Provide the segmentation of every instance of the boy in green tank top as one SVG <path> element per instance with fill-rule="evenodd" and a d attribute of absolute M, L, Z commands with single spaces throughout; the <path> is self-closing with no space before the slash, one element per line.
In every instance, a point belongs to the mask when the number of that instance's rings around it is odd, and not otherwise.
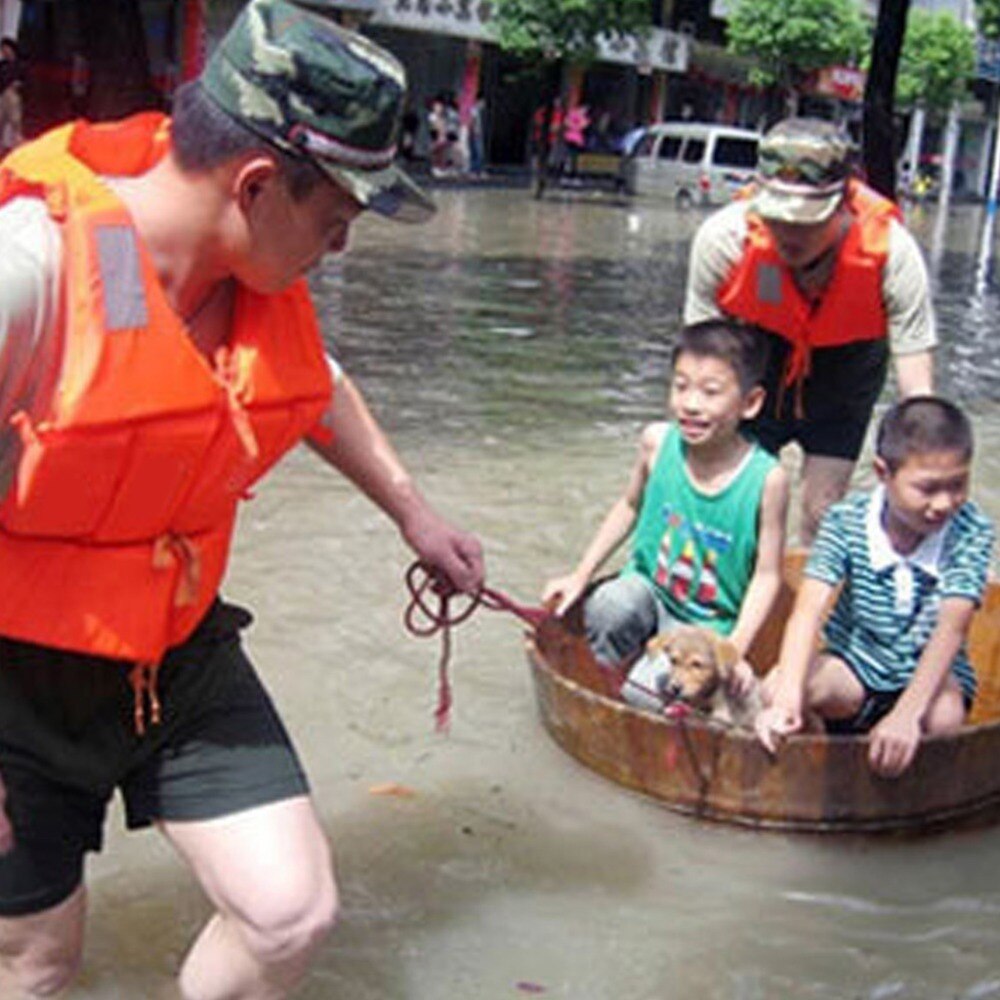
<path fill-rule="evenodd" d="M 582 595 L 596 572 L 630 535 L 630 558 L 622 572 L 586 596 L 584 617 L 588 638 L 599 662 L 622 670 L 633 665 L 650 637 L 680 623 L 705 626 L 729 638 L 740 658 L 733 682 L 736 691 L 746 691 L 754 675 L 744 656 L 773 605 L 780 586 L 789 480 L 775 459 L 741 434 L 741 423 L 757 415 L 764 401 L 762 382 L 766 358 L 760 336 L 727 320 L 713 320 L 682 328 L 673 349 L 668 411 L 674 420 L 651 423 L 641 431 L 638 454 L 623 494 L 614 502 L 573 572 L 548 581 L 542 595 L 561 614 Z M 649 673 L 651 661 L 642 659 L 621 692 L 629 700 L 655 710 L 663 706 L 651 694 L 660 689 L 661 678 Z"/>

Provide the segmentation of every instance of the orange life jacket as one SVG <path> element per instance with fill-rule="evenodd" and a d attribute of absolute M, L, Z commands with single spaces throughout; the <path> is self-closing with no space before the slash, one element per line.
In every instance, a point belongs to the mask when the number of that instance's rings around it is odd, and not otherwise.
<path fill-rule="evenodd" d="M 169 148 L 168 122 L 160 115 L 144 114 L 113 125 L 72 124 L 55 130 L 11 153 L 0 168 L 0 204 L 24 193 L 43 197 L 63 239 L 61 352 L 54 390 L 36 412 L 15 414 L 24 447 L 12 486 L 0 504 L 0 634 L 59 648 L 155 665 L 167 649 L 188 637 L 213 601 L 225 569 L 238 501 L 258 478 L 308 431 L 323 439 L 318 422 L 331 400 L 332 382 L 305 282 L 276 295 L 262 295 L 240 286 L 236 291 L 231 336 L 211 364 L 195 346 L 182 319 L 171 309 L 150 257 L 123 205 L 98 175 L 140 174 L 151 167 Z"/>
<path fill-rule="evenodd" d="M 747 215 L 747 231 L 744 253 L 717 291 L 717 303 L 724 312 L 784 337 L 793 347 L 786 374 L 789 385 L 808 374 L 810 349 L 880 339 L 887 335 L 887 318 L 882 295 L 883 273 L 888 254 L 890 221 L 903 218 L 897 206 L 860 182 L 851 179 L 846 192 L 846 204 L 852 220 L 840 246 L 831 279 L 817 304 L 811 305 L 795 285 L 791 273 L 778 254 L 774 240 L 765 222 L 750 210 Z"/>

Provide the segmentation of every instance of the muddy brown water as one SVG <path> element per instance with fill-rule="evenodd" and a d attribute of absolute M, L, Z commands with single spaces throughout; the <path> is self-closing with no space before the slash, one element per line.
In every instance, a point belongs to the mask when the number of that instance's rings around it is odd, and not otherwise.
<path fill-rule="evenodd" d="M 248 643 L 306 761 L 323 821 L 335 845 L 343 900 L 342 921 L 298 995 L 312 1000 L 496 1000 L 534 995 L 575 1000 L 1000 999 L 1000 827 L 917 839 L 827 838 L 751 832 L 682 818 L 589 772 L 556 747 L 539 725 L 518 622 L 506 615 L 482 610 L 453 637 L 454 714 L 450 736 L 433 731 L 438 642 L 411 638 L 401 626 L 408 553 L 384 517 L 303 451 L 292 454 L 245 509 L 225 593 L 258 615 Z M 641 201 L 628 206 L 589 196 L 534 202 L 521 191 L 471 190 L 442 193 L 439 217 L 419 230 L 364 220 L 347 259 L 329 264 L 313 280 L 325 328 L 426 491 L 448 515 L 481 533 L 494 585 L 525 601 L 535 600 L 545 577 L 570 567 L 627 475 L 639 427 L 662 412 L 670 333 L 679 318 L 687 250 L 699 216 Z M 91 911 L 84 975 L 74 996 L 91 1000 L 169 996 L 171 978 L 208 909 L 192 880 L 155 833 L 124 835 L 118 810 L 109 818 L 106 849 L 90 863 Z M 990 514 L 1000 514 L 1000 368 L 995 347 L 1000 285 L 984 247 L 982 210 L 959 206 L 943 229 L 930 213 L 911 220 L 932 262 L 943 344 L 939 357 L 941 387 L 970 407 L 978 432 L 975 493 Z M 413 791 L 409 797 L 373 794 L 388 782 Z M 863 459 L 857 482 L 871 482 Z"/>

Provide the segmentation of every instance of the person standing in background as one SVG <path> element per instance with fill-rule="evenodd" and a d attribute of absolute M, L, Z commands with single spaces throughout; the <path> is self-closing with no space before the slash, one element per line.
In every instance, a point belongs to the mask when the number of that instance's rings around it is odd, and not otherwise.
<path fill-rule="evenodd" d="M 473 102 L 469 110 L 467 130 L 468 156 L 468 168 L 472 177 L 477 178 L 484 176 L 485 158 L 485 142 L 484 99 L 479 95 Z"/>
<path fill-rule="evenodd" d="M 23 99 L 24 69 L 17 43 L 12 37 L 4 37 L 0 42 L 0 155 L 4 155 L 23 141 Z"/>
<path fill-rule="evenodd" d="M 81 51 L 74 51 L 71 60 L 71 65 L 69 87 L 69 98 L 72 117 L 86 117 L 91 79 L 89 63 Z"/>

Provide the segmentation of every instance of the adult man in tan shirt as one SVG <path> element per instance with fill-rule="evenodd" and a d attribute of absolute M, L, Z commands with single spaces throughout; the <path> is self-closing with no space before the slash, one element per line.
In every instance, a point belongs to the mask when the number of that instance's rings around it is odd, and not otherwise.
<path fill-rule="evenodd" d="M 828 504 L 844 495 L 887 372 L 889 355 L 893 356 L 900 397 L 931 392 L 933 381 L 932 351 L 937 341 L 927 273 L 920 251 L 893 205 L 850 176 L 850 140 L 831 123 L 809 119 L 790 119 L 776 125 L 761 141 L 758 174 L 752 193 L 713 214 L 701 225 L 693 243 L 684 310 L 685 324 L 728 314 L 755 324 L 771 335 L 767 403 L 753 430 L 765 446 L 774 451 L 795 440 L 803 447 L 801 540 L 808 545 Z"/>

